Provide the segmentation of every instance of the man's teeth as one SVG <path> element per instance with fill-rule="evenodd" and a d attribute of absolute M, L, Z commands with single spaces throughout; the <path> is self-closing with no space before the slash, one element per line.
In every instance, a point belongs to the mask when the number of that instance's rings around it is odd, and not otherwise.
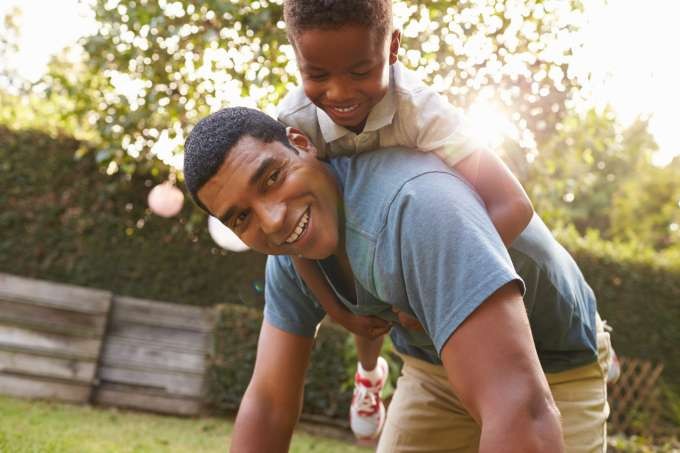
<path fill-rule="evenodd" d="M 296 242 L 305 230 L 309 220 L 309 211 L 307 211 L 301 218 L 293 233 L 284 241 L 289 244 Z"/>

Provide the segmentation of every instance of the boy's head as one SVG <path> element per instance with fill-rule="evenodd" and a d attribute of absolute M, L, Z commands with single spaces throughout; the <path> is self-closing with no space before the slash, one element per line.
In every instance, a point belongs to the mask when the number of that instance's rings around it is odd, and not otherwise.
<path fill-rule="evenodd" d="M 374 30 L 376 39 L 385 39 L 392 30 L 392 0 L 284 0 L 284 16 L 289 36 L 293 42 L 296 35 L 307 30 L 316 29 L 337 29 L 349 25 L 359 25 Z"/>
<path fill-rule="evenodd" d="M 288 29 L 288 34 L 295 50 L 305 93 L 312 102 L 327 113 L 334 122 L 356 132 L 362 131 L 370 111 L 384 96 L 389 85 L 389 65 L 396 61 L 400 37 L 399 31 L 392 31 L 392 9 L 391 0 L 284 0 L 284 16 Z"/>

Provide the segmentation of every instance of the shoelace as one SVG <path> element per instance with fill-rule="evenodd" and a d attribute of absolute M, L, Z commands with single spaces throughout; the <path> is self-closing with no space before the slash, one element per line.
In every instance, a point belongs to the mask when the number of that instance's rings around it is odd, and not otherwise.
<path fill-rule="evenodd" d="M 377 402 L 378 397 L 377 393 L 373 390 L 364 386 L 360 386 L 357 390 L 357 412 L 361 413 L 364 415 L 371 415 L 376 412 L 378 406 Z"/>

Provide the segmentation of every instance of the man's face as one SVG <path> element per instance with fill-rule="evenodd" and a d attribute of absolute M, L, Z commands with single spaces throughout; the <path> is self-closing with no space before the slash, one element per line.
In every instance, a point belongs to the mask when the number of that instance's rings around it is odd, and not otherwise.
<path fill-rule="evenodd" d="M 385 96 L 389 83 L 389 65 L 395 62 L 399 44 L 399 33 L 396 32 L 384 38 L 377 36 L 375 31 L 363 26 L 352 25 L 333 29 L 314 29 L 302 31 L 294 37 L 294 46 L 306 96 L 317 106 L 326 112 L 335 123 L 358 133 L 362 131 L 370 111 Z"/>
<path fill-rule="evenodd" d="M 245 136 L 231 149 L 219 170 L 198 192 L 198 197 L 211 213 L 229 227 L 253 250 L 270 255 L 299 255 L 312 259 L 323 259 L 337 252 L 339 241 L 339 195 L 337 183 L 327 166 L 316 158 L 316 151 L 306 138 L 298 150 L 299 154 L 277 141 L 266 143 L 249 136 Z M 294 143 L 301 144 L 299 138 Z"/>

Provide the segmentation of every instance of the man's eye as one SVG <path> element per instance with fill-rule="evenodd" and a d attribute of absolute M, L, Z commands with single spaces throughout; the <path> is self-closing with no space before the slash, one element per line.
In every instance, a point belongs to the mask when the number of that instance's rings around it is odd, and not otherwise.
<path fill-rule="evenodd" d="M 358 71 L 354 71 L 350 74 L 354 77 L 359 77 L 357 78 L 365 77 L 369 75 L 370 71 L 366 71 L 362 72 Z"/>
<path fill-rule="evenodd" d="M 238 228 L 244 224 L 248 217 L 248 213 L 246 211 L 239 213 L 236 217 L 234 221 L 234 228 L 238 229 Z"/>
<path fill-rule="evenodd" d="M 280 174 L 280 170 L 276 170 L 268 177 L 266 181 L 266 185 L 267 187 L 271 187 L 279 178 Z"/>

